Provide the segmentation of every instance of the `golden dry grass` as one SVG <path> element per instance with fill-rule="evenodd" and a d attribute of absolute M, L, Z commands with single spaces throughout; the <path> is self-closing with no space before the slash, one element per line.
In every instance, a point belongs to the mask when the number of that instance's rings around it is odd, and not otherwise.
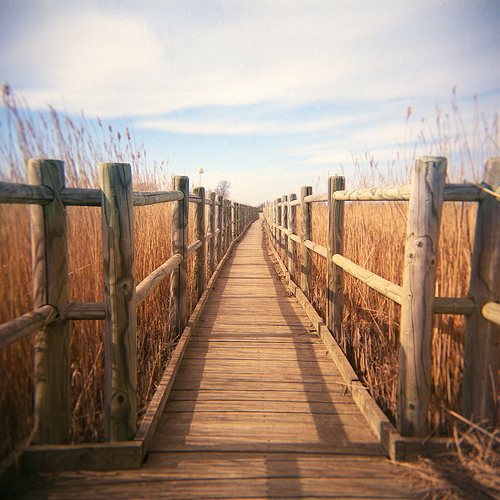
<path fill-rule="evenodd" d="M 147 163 L 144 146 L 137 147 L 127 128 L 124 136 L 103 127 L 98 119 L 99 132 L 89 130 L 84 117 L 78 124 L 50 109 L 49 120 L 42 114 L 34 115 L 4 86 L 3 101 L 7 111 L 5 125 L 9 132 L 0 145 L 0 157 L 9 169 L 0 179 L 12 182 L 26 182 L 26 164 L 31 157 L 53 157 L 65 161 L 66 186 L 97 187 L 97 164 L 103 160 L 131 163 L 135 190 L 168 190 L 170 186 L 165 164 Z M 103 321 L 71 321 L 71 436 L 73 442 L 95 442 L 103 439 L 103 376 L 104 370 Z M 32 310 L 31 248 L 28 206 L 0 204 L 0 324 Z M 0 351 L 0 416 L 0 459 L 4 457 L 31 433 L 33 408 L 33 356 L 32 335 Z M 170 283 L 168 277 L 147 297 L 137 310 L 137 375 L 138 417 L 143 413 L 156 388 L 167 360 L 177 339 L 169 338 L 168 327 Z M 68 237 L 69 299 L 76 302 L 103 302 L 103 281 L 100 207 L 67 207 Z M 171 257 L 171 204 L 161 204 L 134 208 L 134 236 L 136 284 Z M 188 315 L 195 308 L 193 284 L 193 255 L 188 260 Z M 193 227 L 193 209 L 190 209 L 190 228 Z M 189 243 L 193 243 L 193 235 L 189 234 Z M 206 219 L 210 210 L 207 204 Z"/>

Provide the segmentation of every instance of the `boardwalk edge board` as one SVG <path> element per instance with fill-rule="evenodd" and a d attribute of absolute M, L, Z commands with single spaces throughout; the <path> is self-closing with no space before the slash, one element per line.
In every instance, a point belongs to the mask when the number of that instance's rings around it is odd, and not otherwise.
<path fill-rule="evenodd" d="M 6 491 L 21 473 L 28 472 L 44 472 L 90 470 L 115 470 L 136 469 L 140 467 L 146 457 L 148 449 L 168 398 L 174 380 L 179 368 L 193 330 L 200 319 L 215 282 L 222 268 L 229 257 L 234 246 L 246 233 L 251 223 L 231 244 L 213 274 L 202 296 L 190 317 L 169 362 L 166 367 L 164 374 L 140 424 L 134 440 L 109 443 L 90 443 L 71 445 L 59 445 L 25 446 L 10 455 L 0 463 L 0 491 Z"/>
<path fill-rule="evenodd" d="M 289 272 L 277 252 L 272 245 L 267 245 L 268 250 L 276 260 L 284 276 L 283 280 L 288 289 L 296 298 L 305 311 L 341 374 L 347 389 L 349 390 L 356 404 L 372 429 L 389 458 L 396 461 L 411 461 L 443 451 L 453 446 L 453 441 L 448 438 L 413 438 L 401 436 L 380 408 L 359 379 L 340 347 L 323 321 L 298 285 L 293 282 Z"/>

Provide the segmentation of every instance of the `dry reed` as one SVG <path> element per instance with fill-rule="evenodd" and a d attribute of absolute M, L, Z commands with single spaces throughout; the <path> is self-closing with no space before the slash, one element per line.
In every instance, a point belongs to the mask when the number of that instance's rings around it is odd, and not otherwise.
<path fill-rule="evenodd" d="M 482 167 L 485 157 L 499 155 L 499 121 L 497 113 L 490 120 L 476 110 L 476 120 L 470 132 L 466 131 L 456 98 L 452 101 L 453 115 L 444 114 L 438 109 L 434 126 L 424 120 L 418 143 L 409 153 L 405 147 L 385 169 L 380 168 L 373 154 L 353 155 L 355 177 L 346 181 L 352 184 L 349 188 L 405 184 L 409 182 L 410 167 L 417 155 L 440 155 L 448 157 L 448 182 L 481 181 L 484 174 Z M 395 421 L 400 312 L 400 306 L 344 272 L 344 312 L 340 345 L 355 369 L 375 399 L 391 420 Z M 345 207 L 345 230 L 344 255 L 359 265 L 398 285 L 402 285 L 403 262 L 407 206 L 405 202 L 346 202 Z M 464 316 L 436 315 L 432 346 L 432 376 L 433 382 L 431 407 L 429 412 L 430 432 L 436 435 L 450 435 L 451 425 L 448 410 L 459 411 L 461 404 L 461 391 L 463 368 Z M 446 297 L 465 297 L 467 293 L 477 205 L 472 203 L 446 202 L 443 207 L 436 288 L 436 295 Z M 312 253 L 312 288 L 308 298 L 321 316 L 325 319 L 326 299 L 326 261 L 321 257 Z M 311 212 L 311 240 L 326 247 L 327 241 L 327 206 L 323 203 L 314 203 Z M 301 215 L 298 207 L 295 233 L 300 234 L 299 222 Z M 293 278 L 296 283 L 300 283 L 300 277 L 297 273 Z M 320 186 L 316 186 L 315 192 L 326 192 Z M 297 260 L 296 270 L 301 269 Z"/>
<path fill-rule="evenodd" d="M 51 109 L 47 113 L 33 114 L 15 98 L 8 87 L 3 87 L 5 113 L 3 141 L 0 145 L 0 157 L 3 165 L 2 180 L 26 182 L 26 164 L 30 157 L 53 157 L 65 161 L 66 185 L 77 187 L 96 187 L 96 166 L 101 161 L 131 162 L 134 175 L 134 190 L 168 189 L 166 162 L 146 170 L 146 154 L 143 146 L 137 148 L 128 130 L 122 135 L 102 126 L 98 120 L 99 133 L 89 129 L 84 117 L 77 123 Z M 103 321 L 72 321 L 71 326 L 71 397 L 73 442 L 90 442 L 102 440 L 103 403 Z M 29 208 L 17 205 L 0 205 L 0 278 L 2 285 L 0 293 L 0 324 L 31 310 L 31 280 Z M 0 378 L 2 385 L 0 396 L 0 460 L 29 435 L 32 425 L 32 357 L 32 340 L 31 335 L 0 351 Z M 101 213 L 96 207 L 68 207 L 69 300 L 102 302 Z M 165 279 L 138 309 L 138 407 L 140 415 L 153 393 L 174 342 L 168 335 L 169 280 Z M 136 277 L 137 283 L 170 257 L 170 208 L 168 204 L 137 208 L 134 212 Z"/>

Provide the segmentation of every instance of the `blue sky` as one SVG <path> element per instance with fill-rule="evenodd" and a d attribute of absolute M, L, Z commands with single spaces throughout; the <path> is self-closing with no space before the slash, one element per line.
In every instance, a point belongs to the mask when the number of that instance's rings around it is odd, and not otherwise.
<path fill-rule="evenodd" d="M 213 189 L 221 178 L 231 182 L 231 198 L 255 204 L 292 192 L 300 192 L 300 185 L 324 183 L 327 174 L 352 173 L 353 156 L 369 151 L 384 165 L 418 135 L 423 118 L 434 119 L 437 105 L 448 113 L 454 88 L 466 124 L 472 120 L 476 95 L 481 110 L 490 118 L 500 107 L 500 1 L 381 0 L 243 1 L 175 0 L 169 1 L 3 0 L 0 16 L 0 78 L 26 99 L 31 109 L 46 109 L 47 103 L 72 116 L 82 110 L 89 119 L 97 116 L 117 129 L 131 128 L 138 143 L 144 143 L 150 161 L 169 160 L 169 173 L 188 175 L 197 186 L 199 168 L 203 168 L 202 184 Z M 412 115 L 407 122 L 407 107 L 412 106 Z"/>

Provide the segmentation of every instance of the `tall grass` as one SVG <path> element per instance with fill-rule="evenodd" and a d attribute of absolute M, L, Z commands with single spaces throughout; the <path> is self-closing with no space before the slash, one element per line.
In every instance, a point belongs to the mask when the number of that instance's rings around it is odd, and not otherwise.
<path fill-rule="evenodd" d="M 167 163 L 146 165 L 146 153 L 143 146 L 137 147 L 127 128 L 123 135 L 97 121 L 97 126 L 89 125 L 83 115 L 77 122 L 49 108 L 48 113 L 33 113 L 4 86 L 3 91 L 4 116 L 1 121 L 0 161 L 2 165 L 1 181 L 26 182 L 27 176 L 26 167 L 30 157 L 61 158 L 65 163 L 66 185 L 76 187 L 97 187 L 96 168 L 100 161 L 129 162 L 133 167 L 134 189 L 169 189 Z M 71 384 L 72 440 L 76 442 L 101 441 L 103 429 L 103 321 L 72 321 L 71 326 Z M 30 252 L 29 209 L 25 206 L 0 204 L 0 323 L 30 311 L 32 287 Z M 0 351 L 0 459 L 27 437 L 32 427 L 33 367 L 32 337 L 27 337 Z M 103 295 L 101 228 L 101 210 L 94 207 L 67 207 L 68 225 L 69 290 L 71 301 L 101 302 Z M 138 406 L 140 415 L 153 393 L 174 342 L 168 335 L 168 314 L 169 280 L 165 279 L 138 309 Z M 137 283 L 170 257 L 170 208 L 168 204 L 137 208 L 134 212 L 136 277 Z"/>
<path fill-rule="evenodd" d="M 483 161 L 486 157 L 499 155 L 499 121 L 497 112 L 490 118 L 476 110 L 472 128 L 466 129 L 456 98 L 452 101 L 452 114 L 443 114 L 439 108 L 434 124 L 424 120 L 418 138 L 411 148 L 402 147 L 395 159 L 382 169 L 372 154 L 353 154 L 354 177 L 347 180 L 348 188 L 379 186 L 409 183 L 411 166 L 417 156 L 432 155 L 448 157 L 448 182 L 479 182 L 484 178 Z M 340 345 L 374 398 L 389 417 L 395 421 L 400 317 L 400 306 L 373 290 L 348 274 L 344 273 L 344 312 Z M 407 206 L 405 202 L 346 202 L 345 207 L 345 239 L 344 256 L 395 284 L 402 285 L 404 246 L 406 232 Z M 449 434 L 451 428 L 448 410 L 460 411 L 463 366 L 464 330 L 464 316 L 436 315 L 432 345 L 432 397 L 429 419 L 432 433 L 440 435 Z M 443 207 L 437 274 L 436 295 L 446 297 L 463 297 L 467 296 L 477 205 L 472 203 L 446 202 Z M 321 256 L 312 255 L 312 287 L 309 299 L 324 319 L 326 310 L 326 262 Z M 327 246 L 327 207 L 320 202 L 312 205 L 311 222 L 312 231 L 311 240 L 324 246 Z M 297 274 L 294 279 L 298 284 L 301 277 Z M 301 231 L 297 222 L 296 233 Z M 296 219 L 300 221 L 300 208 Z"/>

